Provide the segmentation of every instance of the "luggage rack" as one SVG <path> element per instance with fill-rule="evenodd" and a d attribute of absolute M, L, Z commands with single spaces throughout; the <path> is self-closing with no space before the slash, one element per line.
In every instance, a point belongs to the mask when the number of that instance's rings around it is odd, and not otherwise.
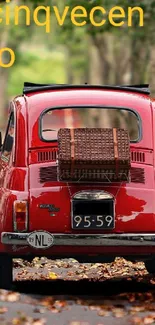
<path fill-rule="evenodd" d="M 83 84 L 79 85 L 69 84 L 41 84 L 25 82 L 24 84 L 23 93 L 24 94 L 26 94 L 36 92 L 40 91 L 38 92 L 49 90 L 54 90 L 73 89 L 90 89 L 109 90 L 119 90 L 119 91 L 123 90 L 129 92 L 136 92 L 144 94 L 150 95 L 150 93 L 149 84 L 131 85 L 120 85 L 116 86 L 112 85 L 113 86 L 107 85 L 97 85 Z"/>

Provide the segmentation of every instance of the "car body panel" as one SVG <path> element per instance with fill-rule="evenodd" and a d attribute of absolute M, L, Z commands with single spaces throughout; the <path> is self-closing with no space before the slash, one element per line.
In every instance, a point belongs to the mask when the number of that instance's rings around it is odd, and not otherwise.
<path fill-rule="evenodd" d="M 63 89 L 32 93 L 14 98 L 14 109 L 16 117 L 16 135 L 13 154 L 10 159 L 9 163 L 4 162 L 1 156 L 0 161 L 0 232 L 9 232 L 13 231 L 13 204 L 14 200 L 26 200 L 28 203 L 28 212 L 29 218 L 28 233 L 38 230 L 45 230 L 51 233 L 72 234 L 84 234 L 143 233 L 155 233 L 155 165 L 154 167 L 155 155 L 154 147 L 155 139 L 155 103 L 148 95 L 122 90 L 109 90 L 82 88 L 80 89 Z M 142 139 L 137 143 L 130 143 L 133 170 L 139 168 L 143 170 L 145 178 L 144 182 L 139 181 L 127 183 L 115 183 L 109 184 L 95 183 L 68 183 L 59 182 L 56 177 L 49 181 L 40 181 L 40 168 L 56 168 L 56 160 L 54 159 L 47 162 L 43 161 L 38 161 L 38 152 L 45 152 L 48 150 L 57 150 L 57 142 L 45 142 L 39 137 L 40 115 L 45 109 L 60 107 L 74 107 L 72 106 L 112 107 L 124 108 L 134 110 L 139 114 L 142 126 Z M 85 190 L 101 190 L 112 194 L 115 199 L 115 228 L 111 230 L 73 230 L 71 222 L 71 202 L 74 194 Z M 51 255 L 102 254 L 124 255 L 135 254 L 143 255 L 151 253 L 155 253 L 155 247 L 126 247 L 122 246 L 118 247 L 91 247 L 91 252 L 88 247 L 68 247 L 64 245 L 61 247 L 53 246 L 46 250 L 43 254 Z M 28 246 L 5 245 L 0 243 L 0 251 L 15 255 L 26 254 L 34 254 L 40 255 L 41 251 Z M 52 204 L 57 211 L 51 211 L 40 206 Z M 145 160 L 137 159 L 141 154 L 145 156 Z"/>
<path fill-rule="evenodd" d="M 38 94 L 30 94 L 26 99 L 28 103 L 29 119 L 29 148 L 36 147 L 44 146 L 48 146 L 50 144 L 40 140 L 36 135 L 39 134 L 39 126 L 38 119 L 43 111 L 48 108 L 82 106 L 87 106 L 116 107 L 120 107 L 125 108 L 132 109 L 136 111 L 140 114 L 142 122 L 143 134 L 143 138 L 141 142 L 135 145 L 135 147 L 145 148 L 149 149 L 153 149 L 153 145 L 152 132 L 148 132 L 148 128 L 147 125 L 152 125 L 152 110 L 149 97 L 145 95 L 132 93 L 126 93 L 122 91 L 91 90 L 81 90 L 67 90 L 49 92 Z"/>

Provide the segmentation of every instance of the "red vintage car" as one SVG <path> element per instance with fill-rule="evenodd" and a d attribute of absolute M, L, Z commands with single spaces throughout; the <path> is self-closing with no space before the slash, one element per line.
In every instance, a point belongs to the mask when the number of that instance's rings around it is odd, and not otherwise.
<path fill-rule="evenodd" d="M 140 260 L 145 262 L 146 267 L 149 272 L 155 272 L 155 120 L 155 101 L 151 99 L 148 85 L 132 86 L 123 86 L 61 85 L 42 85 L 25 83 L 22 97 L 18 96 L 11 102 L 9 118 L 4 141 L 1 147 L 0 168 L 0 230 L 1 234 L 0 249 L 0 287 L 9 288 L 12 281 L 12 259 L 18 257 L 30 259 L 36 256 L 48 255 L 51 259 L 73 257 L 82 262 L 112 262 L 116 256 L 122 256 L 131 261 Z M 131 181 L 113 182 L 108 180 L 103 182 L 85 182 L 81 180 L 77 182 L 65 182 L 58 179 L 57 170 L 57 156 L 58 148 L 57 133 L 60 128 L 107 128 L 120 127 L 128 130 L 130 138 L 131 168 Z M 107 200 L 109 204 L 105 214 L 104 205 Z"/>

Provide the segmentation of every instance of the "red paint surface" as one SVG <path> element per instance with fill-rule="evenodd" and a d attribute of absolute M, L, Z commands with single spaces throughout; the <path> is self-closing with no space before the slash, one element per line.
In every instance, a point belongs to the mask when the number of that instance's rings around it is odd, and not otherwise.
<path fill-rule="evenodd" d="M 75 89 L 73 90 L 66 90 L 48 91 L 40 93 L 31 94 L 25 97 L 19 97 L 15 99 L 16 129 L 16 139 L 14 148 L 15 152 L 15 162 L 11 156 L 9 164 L 5 163 L 0 159 L 0 232 L 5 231 L 13 231 L 13 222 L 12 211 L 13 201 L 17 199 L 22 200 L 28 200 L 29 210 L 29 227 L 28 231 L 38 230 L 42 229 L 55 233 L 88 233 L 88 231 L 73 231 L 71 227 L 71 219 L 70 215 L 71 209 L 70 200 L 72 195 L 81 190 L 88 189 L 103 189 L 115 196 L 115 212 L 116 216 L 115 225 L 115 229 L 110 232 L 115 233 L 131 233 L 145 232 L 155 233 L 155 195 L 154 150 L 155 136 L 154 125 L 155 117 L 154 112 L 155 106 L 155 102 L 145 95 L 141 94 L 116 90 L 117 91 L 103 90 Z M 69 189 L 66 184 L 55 181 L 40 183 L 39 178 L 39 167 L 55 165 L 55 162 L 37 163 L 38 151 L 50 150 L 58 145 L 55 143 L 43 142 L 39 137 L 39 117 L 42 111 L 46 108 L 72 105 L 110 106 L 130 108 L 138 112 L 142 121 L 143 135 L 142 139 L 139 143 L 131 144 L 131 151 L 139 150 L 145 152 L 145 162 L 132 162 L 132 167 L 144 168 L 145 172 L 145 184 L 136 183 L 104 185 L 100 184 L 85 184 L 71 185 Z M 138 254 L 142 255 L 148 253 L 155 252 L 155 248 L 151 247 L 142 247 L 138 248 L 134 247 L 110 247 L 102 248 L 92 247 L 91 252 L 94 254 Z M 88 247 L 53 247 L 48 250 L 44 251 L 44 255 L 61 254 L 86 254 L 91 253 Z M 53 204 L 61 209 L 52 218 L 47 211 L 39 208 L 39 204 Z M 25 248 L 20 247 L 16 254 L 23 253 L 30 253 L 37 254 L 42 253 L 29 247 Z M 0 245 L 0 250 L 5 251 L 12 252 L 12 247 Z M 105 230 L 99 231 L 89 231 L 89 233 L 105 233 Z"/>

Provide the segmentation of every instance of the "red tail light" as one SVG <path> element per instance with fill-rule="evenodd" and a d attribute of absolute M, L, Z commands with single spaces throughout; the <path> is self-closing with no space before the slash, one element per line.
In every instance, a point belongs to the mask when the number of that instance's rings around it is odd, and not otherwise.
<path fill-rule="evenodd" d="M 14 231 L 27 231 L 28 229 L 28 212 L 27 203 L 26 201 L 22 201 L 16 200 L 15 202 L 14 200 L 13 213 Z"/>

